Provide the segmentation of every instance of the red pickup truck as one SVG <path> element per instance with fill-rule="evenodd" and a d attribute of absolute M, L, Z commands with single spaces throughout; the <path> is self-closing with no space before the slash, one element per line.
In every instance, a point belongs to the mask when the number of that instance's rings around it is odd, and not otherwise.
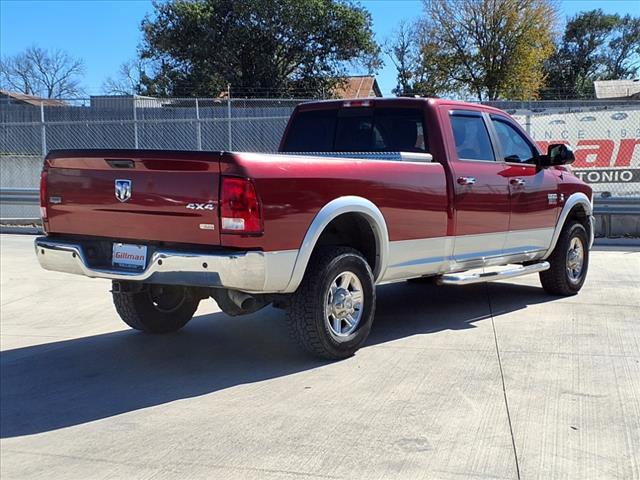
<path fill-rule="evenodd" d="M 573 162 L 573 154 L 563 145 L 551 145 L 545 154 L 509 115 L 492 107 L 437 99 L 374 99 L 306 103 L 295 108 L 277 154 L 133 150 L 95 150 L 53 151 L 46 157 L 41 182 L 41 212 L 46 235 L 35 240 L 37 258 L 45 269 L 113 280 L 114 306 L 127 325 L 146 332 L 163 333 L 178 330 L 190 320 L 202 299 L 213 297 L 225 313 L 236 315 L 253 312 L 268 304 L 287 310 L 291 333 L 310 353 L 334 359 L 350 356 L 366 341 L 375 314 L 376 284 L 429 277 L 442 284 L 463 285 L 539 272 L 543 289 L 556 296 L 577 294 L 585 280 L 593 237 L 592 191 L 563 165 Z"/>

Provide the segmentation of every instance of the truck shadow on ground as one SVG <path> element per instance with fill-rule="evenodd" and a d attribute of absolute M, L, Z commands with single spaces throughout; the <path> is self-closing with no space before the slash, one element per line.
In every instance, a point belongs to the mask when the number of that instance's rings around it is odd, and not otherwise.
<path fill-rule="evenodd" d="M 204 395 L 242 384 L 262 381 L 325 366 L 331 363 L 312 359 L 301 351 L 288 339 L 283 312 L 270 308 L 247 317 L 231 318 L 221 313 L 199 316 L 180 332 L 165 336 L 148 336 L 129 330 L 10 350 L 0 353 L 0 437 L 5 438 L 47 432 L 181 399 Z M 367 347 L 411 336 L 443 331 L 474 328 L 474 324 L 490 317 L 490 302 L 494 314 L 519 310 L 536 303 L 552 301 L 540 288 L 513 284 L 479 285 L 464 287 L 437 287 L 433 285 L 399 283 L 378 288 L 378 311 Z M 429 339 L 425 339 L 423 348 L 429 348 Z"/>

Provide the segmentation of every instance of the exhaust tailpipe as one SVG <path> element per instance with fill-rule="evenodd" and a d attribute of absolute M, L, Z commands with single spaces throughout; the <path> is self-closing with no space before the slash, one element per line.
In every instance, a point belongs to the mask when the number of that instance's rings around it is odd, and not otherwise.
<path fill-rule="evenodd" d="M 228 295 L 230 300 L 237 306 L 243 310 L 252 310 L 257 306 L 257 302 L 256 298 L 246 293 L 235 290 L 228 290 Z"/>

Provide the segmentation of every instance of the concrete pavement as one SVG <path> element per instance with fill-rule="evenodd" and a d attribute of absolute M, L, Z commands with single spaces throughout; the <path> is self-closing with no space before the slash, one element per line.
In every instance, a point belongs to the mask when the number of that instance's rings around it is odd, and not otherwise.
<path fill-rule="evenodd" d="M 182 332 L 154 338 L 125 328 L 111 305 L 108 282 L 39 270 L 28 235 L 1 235 L 0 396 L 0 478 L 5 479 L 47 478 L 150 479 L 190 478 L 241 479 L 342 478 L 346 479 L 593 478 L 640 479 L 640 252 L 621 247 L 593 252 L 588 280 L 579 296 L 558 299 L 543 294 L 536 275 L 489 285 L 442 287 L 404 283 L 379 287 L 378 311 L 369 343 L 352 358 L 335 364 L 310 359 L 287 339 L 283 313 L 271 308 L 246 317 L 227 318 L 212 301 L 203 302 L 193 321 Z"/>

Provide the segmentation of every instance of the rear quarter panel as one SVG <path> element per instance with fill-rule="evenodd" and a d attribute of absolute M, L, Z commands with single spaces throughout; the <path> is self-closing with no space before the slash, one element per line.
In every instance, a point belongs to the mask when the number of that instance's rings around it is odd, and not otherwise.
<path fill-rule="evenodd" d="M 323 206 L 337 198 L 349 195 L 360 196 L 374 203 L 381 211 L 387 224 L 390 241 L 429 238 L 445 236 L 447 231 L 447 208 L 446 185 L 444 167 L 438 163 L 337 159 L 303 156 L 236 153 L 225 155 L 221 163 L 221 174 L 250 177 L 254 182 L 263 208 L 264 234 L 259 237 L 229 234 L 220 235 L 222 245 L 241 248 L 261 248 L 267 251 L 298 249 L 313 219 Z"/>

